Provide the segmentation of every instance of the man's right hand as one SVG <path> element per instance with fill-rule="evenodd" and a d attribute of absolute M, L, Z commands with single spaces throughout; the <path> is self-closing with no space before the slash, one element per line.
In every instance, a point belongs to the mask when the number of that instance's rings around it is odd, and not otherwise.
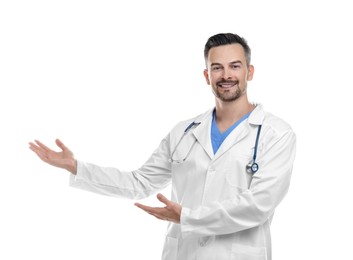
<path fill-rule="evenodd" d="M 34 142 L 29 142 L 29 148 L 43 161 L 53 166 L 65 169 L 72 173 L 72 174 L 76 174 L 77 170 L 77 164 L 73 154 L 71 150 L 66 147 L 59 139 L 55 139 L 57 140 L 55 141 L 57 145 L 61 150 L 60 152 L 55 152 L 57 151 L 52 150 L 36 139 Z"/>

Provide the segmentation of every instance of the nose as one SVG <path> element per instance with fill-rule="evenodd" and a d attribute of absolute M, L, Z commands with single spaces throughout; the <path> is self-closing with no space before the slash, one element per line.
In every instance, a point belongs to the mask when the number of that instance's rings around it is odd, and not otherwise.
<path fill-rule="evenodd" d="M 223 75 L 222 75 L 224 79 L 231 79 L 232 78 L 232 74 L 230 69 L 228 68 L 224 68 L 223 71 Z"/>

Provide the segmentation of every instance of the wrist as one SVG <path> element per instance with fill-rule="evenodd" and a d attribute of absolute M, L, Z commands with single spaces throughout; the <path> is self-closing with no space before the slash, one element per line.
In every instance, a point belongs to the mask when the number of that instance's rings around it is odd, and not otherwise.
<path fill-rule="evenodd" d="M 75 175 L 77 174 L 77 161 L 74 159 L 70 160 L 70 161 L 66 169 L 71 173 Z"/>

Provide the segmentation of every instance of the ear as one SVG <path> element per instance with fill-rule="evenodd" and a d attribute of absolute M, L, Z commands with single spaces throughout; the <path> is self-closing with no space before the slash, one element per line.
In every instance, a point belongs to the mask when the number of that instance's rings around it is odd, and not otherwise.
<path fill-rule="evenodd" d="M 247 80 L 250 81 L 253 79 L 254 70 L 254 66 L 253 65 L 249 65 L 248 71 Z"/>
<path fill-rule="evenodd" d="M 205 68 L 203 73 L 205 78 L 208 85 L 210 85 L 210 83 L 208 71 L 207 68 L 206 70 Z"/>

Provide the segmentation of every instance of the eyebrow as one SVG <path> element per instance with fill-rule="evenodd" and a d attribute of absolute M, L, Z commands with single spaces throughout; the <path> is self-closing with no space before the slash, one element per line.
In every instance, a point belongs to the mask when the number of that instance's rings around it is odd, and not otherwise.
<path fill-rule="evenodd" d="M 242 64 L 243 63 L 239 60 L 231 62 L 228 64 L 237 64 L 238 63 Z"/>
<path fill-rule="evenodd" d="M 243 63 L 239 60 L 235 60 L 237 61 L 233 61 L 228 64 L 232 64 L 231 65 L 239 63 L 241 64 Z M 218 63 L 211 63 L 211 67 L 216 65 L 217 66 L 221 65 L 222 67 L 222 64 Z"/>

